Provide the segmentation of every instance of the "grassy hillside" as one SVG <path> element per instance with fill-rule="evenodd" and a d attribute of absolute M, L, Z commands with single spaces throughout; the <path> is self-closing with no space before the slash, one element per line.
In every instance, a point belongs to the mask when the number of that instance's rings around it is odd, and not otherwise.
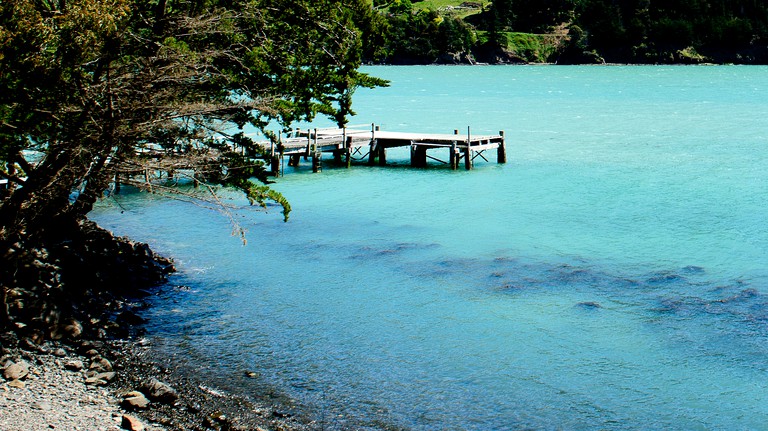
<path fill-rule="evenodd" d="M 442 12 L 451 12 L 462 18 L 479 13 L 480 13 L 483 7 L 487 8 L 492 2 L 489 0 L 425 0 L 421 1 L 413 1 L 414 10 L 427 9 L 436 10 Z"/>

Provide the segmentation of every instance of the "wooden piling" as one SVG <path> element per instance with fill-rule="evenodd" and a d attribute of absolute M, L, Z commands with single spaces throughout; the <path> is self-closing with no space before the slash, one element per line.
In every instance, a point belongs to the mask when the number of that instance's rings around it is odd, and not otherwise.
<path fill-rule="evenodd" d="M 301 154 L 293 154 L 289 156 L 289 160 L 288 165 L 290 167 L 298 167 L 300 163 L 301 158 Z"/>
<path fill-rule="evenodd" d="M 449 156 L 449 161 L 451 169 L 454 170 L 458 169 L 459 159 L 459 150 L 457 146 L 457 143 L 454 141 L 451 146 L 449 150 L 450 151 Z"/>
<path fill-rule="evenodd" d="M 345 160 L 347 169 L 351 167 L 352 141 L 352 137 L 350 136 L 351 137 L 346 137 L 345 154 L 346 160 Z"/>
<path fill-rule="evenodd" d="M 467 170 L 471 170 L 472 168 L 472 160 L 471 141 L 471 137 L 470 128 L 468 125 L 467 130 L 467 135 L 465 155 L 465 169 Z"/>
<path fill-rule="evenodd" d="M 371 138 L 369 150 L 369 156 L 368 165 L 374 165 L 377 154 L 378 147 L 375 134 L 376 128 L 374 122 L 371 125 Z"/>
<path fill-rule="evenodd" d="M 273 154 L 270 158 L 270 174 L 274 176 L 279 176 L 280 172 L 280 156 L 277 154 Z"/>
<path fill-rule="evenodd" d="M 312 154 L 312 167 L 313 173 L 318 173 L 321 169 L 321 153 L 315 150 Z"/>
<path fill-rule="evenodd" d="M 372 139 L 370 145 L 369 150 L 369 154 L 368 165 L 372 165 L 371 166 L 375 164 L 378 148 L 377 143 L 375 139 Z"/>
<path fill-rule="evenodd" d="M 377 145 L 378 158 L 378 162 L 379 166 L 385 166 L 386 164 L 386 149 L 385 145 Z"/>
<path fill-rule="evenodd" d="M 280 174 L 280 156 L 276 153 L 275 148 L 275 142 L 272 140 L 270 140 L 270 175 L 278 177 Z M 282 133 L 281 130 L 278 134 L 278 143 L 282 142 Z"/>
<path fill-rule="evenodd" d="M 423 167 L 427 166 L 427 148 L 423 146 L 418 145 L 414 145 L 413 140 L 411 143 L 411 166 L 416 167 Z"/>
<path fill-rule="evenodd" d="M 500 131 L 499 134 L 501 137 L 501 141 L 497 149 L 497 163 L 506 163 L 507 161 L 505 143 L 505 135 L 504 131 Z"/>

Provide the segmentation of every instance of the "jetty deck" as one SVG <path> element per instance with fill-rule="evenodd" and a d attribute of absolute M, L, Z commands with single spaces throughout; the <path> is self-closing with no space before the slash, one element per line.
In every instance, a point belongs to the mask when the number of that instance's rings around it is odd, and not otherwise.
<path fill-rule="evenodd" d="M 312 159 L 313 172 L 320 171 L 320 159 L 324 153 L 331 153 L 335 163 L 349 167 L 353 160 L 366 160 L 369 165 L 386 165 L 386 155 L 387 149 L 399 147 L 410 147 L 410 161 L 412 167 L 425 167 L 429 159 L 449 165 L 453 169 L 458 169 L 462 161 L 467 170 L 472 169 L 476 158 L 481 158 L 486 161 L 485 152 L 495 150 L 497 163 L 506 163 L 506 150 L 504 132 L 500 131 L 498 135 L 472 135 L 468 127 L 465 135 L 456 130 L 451 134 L 439 134 L 384 131 L 372 123 L 370 130 L 358 129 L 319 129 L 297 130 L 287 137 L 280 137 L 278 144 L 268 143 L 263 144 L 271 149 L 272 164 L 271 169 L 274 174 L 279 174 L 283 158 L 289 157 L 288 166 L 298 166 L 301 159 Z M 443 160 L 428 153 L 432 150 L 441 150 L 442 154 L 447 154 L 447 158 Z"/>

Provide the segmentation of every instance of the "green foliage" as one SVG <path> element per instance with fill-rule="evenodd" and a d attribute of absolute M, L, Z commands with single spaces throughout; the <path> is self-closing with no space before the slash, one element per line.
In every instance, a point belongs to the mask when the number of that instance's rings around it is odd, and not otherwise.
<path fill-rule="evenodd" d="M 559 46 L 557 39 L 552 36 L 537 34 L 510 32 L 507 37 L 508 41 L 507 49 L 526 61 L 534 63 L 549 62 L 555 54 Z"/>
<path fill-rule="evenodd" d="M 440 45 L 435 38 L 436 32 L 419 19 L 401 19 L 385 14 L 389 28 L 384 37 L 374 42 L 379 49 L 380 57 L 367 56 L 368 60 L 427 63 L 452 52 L 459 46 L 471 53 L 488 48 L 498 51 L 511 50 L 513 55 L 531 61 L 550 61 L 559 57 L 577 62 L 592 62 L 602 58 L 610 62 L 687 62 L 694 58 L 706 61 L 768 63 L 768 3 L 751 0 L 671 0 L 667 1 L 635 0 L 510 0 L 478 1 L 481 7 L 478 11 L 447 14 L 446 9 L 460 7 L 465 2 L 461 0 L 430 0 L 413 3 L 416 11 L 436 11 L 443 16 L 453 16 L 462 20 L 469 33 L 480 32 L 481 38 L 465 49 L 466 42 Z M 579 28 L 579 32 L 568 35 L 574 40 L 564 42 L 559 39 L 544 39 L 541 46 L 536 46 L 535 35 L 550 34 L 560 37 L 565 28 Z M 699 54 L 690 58 L 679 56 L 690 49 Z M 407 8 L 396 6 L 397 13 L 405 16 Z M 426 33 L 415 34 L 414 28 Z M 523 32 L 532 36 L 522 37 Z"/>
<path fill-rule="evenodd" d="M 409 14 L 412 12 L 413 6 L 410 0 L 394 0 L 389 4 L 389 9 L 390 13 L 397 14 Z"/>
<path fill-rule="evenodd" d="M 426 10 L 422 9 L 412 13 L 386 15 L 386 32 L 382 38 L 383 44 L 380 48 L 381 57 L 370 59 L 383 62 L 404 63 L 432 63 L 439 60 L 442 56 L 468 55 L 476 42 L 476 36 L 471 27 L 459 18 L 451 14 L 441 14 L 434 10 Z"/>
<path fill-rule="evenodd" d="M 284 206 L 286 217 L 290 208 L 280 195 L 254 183 L 250 179 L 266 181 L 261 159 L 263 150 L 242 132 L 246 126 L 265 130 L 272 123 L 288 129 L 294 121 L 309 121 L 322 114 L 342 125 L 352 113 L 352 95 L 357 88 L 384 85 L 383 81 L 358 72 L 364 53 L 362 35 L 374 35 L 382 29 L 367 0 L 204 0 L 192 2 L 169 0 L 72 0 L 65 2 L 26 0 L 3 0 L 0 4 L 0 177 L 10 180 L 10 188 L 0 196 L 0 247 L 22 236 L 37 235 L 58 218 L 82 219 L 118 174 L 126 182 L 137 172 L 154 169 L 193 171 L 194 180 L 239 188 L 256 204 L 270 200 Z M 134 181 L 138 185 L 152 190 L 152 184 Z"/>

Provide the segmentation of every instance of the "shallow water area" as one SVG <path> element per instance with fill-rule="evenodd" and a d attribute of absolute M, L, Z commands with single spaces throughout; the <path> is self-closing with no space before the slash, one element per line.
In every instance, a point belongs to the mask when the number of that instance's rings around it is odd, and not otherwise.
<path fill-rule="evenodd" d="M 388 130 L 450 133 L 471 126 L 472 134 L 506 132 L 509 163 L 477 161 L 475 171 L 452 171 L 433 161 L 427 169 L 408 168 L 407 151 L 387 154 L 392 166 L 335 168 L 326 160 L 321 174 L 312 174 L 307 162 L 274 185 L 293 203 L 290 222 L 284 224 L 276 208 L 260 213 L 232 195 L 237 220 L 249 231 L 244 247 L 220 213 L 187 204 L 127 193 L 107 202 L 91 214 L 102 226 L 151 244 L 158 251 L 176 258 L 180 272 L 172 282 L 190 288 L 165 291 L 148 312 L 150 333 L 169 353 L 184 352 L 192 366 L 212 360 L 226 376 L 216 384 L 246 394 L 257 389 L 241 373 L 252 369 L 290 395 L 322 412 L 318 420 L 331 430 L 356 423 L 391 424 L 417 430 L 596 429 L 763 429 L 768 407 L 766 368 L 768 224 L 768 67 L 438 67 L 370 67 L 366 71 L 392 81 L 390 88 L 358 91 L 352 123 L 370 121 Z"/>

